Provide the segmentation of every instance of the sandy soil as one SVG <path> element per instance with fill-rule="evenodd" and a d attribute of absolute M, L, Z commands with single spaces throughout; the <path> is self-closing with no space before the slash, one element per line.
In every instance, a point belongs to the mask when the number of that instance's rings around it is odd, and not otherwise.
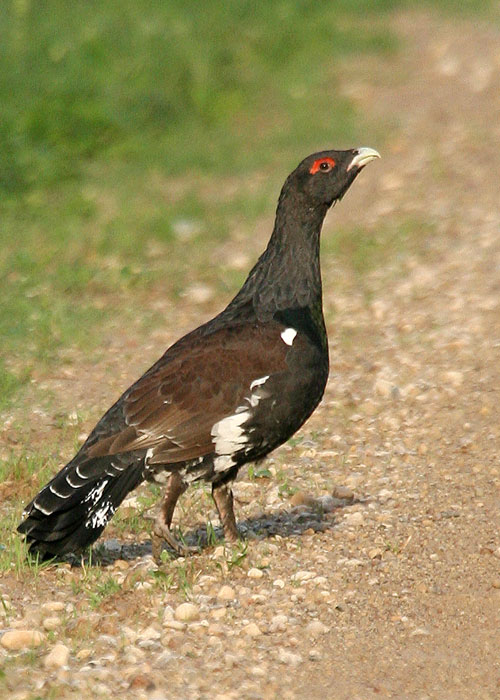
<path fill-rule="evenodd" d="M 35 585 L 22 590 L 13 575 L 0 578 L 0 589 L 8 601 L 2 629 L 43 631 L 44 638 L 29 659 L 2 648 L 6 685 L 12 698 L 63 697 L 205 698 L 210 699 L 304 698 L 367 699 L 378 697 L 459 699 L 500 697 L 500 423 L 500 217 L 498 175 L 500 171 L 500 31 L 483 24 L 432 19 L 424 14 L 402 14 L 393 21 L 405 49 L 397 58 L 353 60 L 344 67 L 343 91 L 393 131 L 381 161 L 371 166 L 329 218 L 324 235 L 335 235 L 336 227 L 359 221 L 375 236 L 385 227 L 411 221 L 426 234 L 361 280 L 333 260 L 324 259 L 325 306 L 329 320 L 332 371 L 324 402 L 302 432 L 300 444 L 281 448 L 267 465 L 274 474 L 270 479 L 251 479 L 244 473 L 236 486 L 238 514 L 251 536 L 246 556 L 234 567 L 220 546 L 170 566 L 189 571 L 191 586 L 161 591 L 145 543 L 134 553 L 115 540 L 106 545 L 111 563 L 105 569 L 121 587 L 95 608 L 78 588 L 85 571 L 63 567 L 40 573 Z M 208 498 L 198 492 L 188 495 L 179 515 L 185 528 L 216 517 Z M 152 340 L 152 359 L 164 348 L 164 335 Z M 65 647 L 59 659 L 46 660 L 58 642 Z M 143 363 L 144 355 L 127 368 L 131 380 Z M 70 387 L 71 375 L 53 387 Z M 289 500 L 287 485 L 300 490 Z M 194 608 L 178 609 L 187 598 Z M 117 376 L 114 393 L 125 384 Z"/>

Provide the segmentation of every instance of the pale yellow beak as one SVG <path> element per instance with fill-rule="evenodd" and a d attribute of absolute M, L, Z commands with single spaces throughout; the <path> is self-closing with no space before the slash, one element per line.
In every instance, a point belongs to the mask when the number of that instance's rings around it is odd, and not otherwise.
<path fill-rule="evenodd" d="M 356 149 L 355 154 L 351 162 L 347 168 L 347 171 L 354 167 L 360 169 L 367 165 L 371 161 L 381 157 L 379 153 L 375 150 L 371 148 L 367 147 L 363 147 Z"/>

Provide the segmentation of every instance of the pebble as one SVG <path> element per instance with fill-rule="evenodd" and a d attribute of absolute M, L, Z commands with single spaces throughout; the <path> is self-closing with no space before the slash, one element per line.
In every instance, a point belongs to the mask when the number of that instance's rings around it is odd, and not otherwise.
<path fill-rule="evenodd" d="M 286 649 L 280 648 L 278 654 L 278 659 L 282 664 L 293 666 L 297 666 L 302 663 L 302 657 L 300 654 L 294 653 Z"/>
<path fill-rule="evenodd" d="M 141 640 L 158 640 L 161 636 L 161 632 L 151 626 L 150 626 L 139 632 L 137 639 Z"/>
<path fill-rule="evenodd" d="M 198 620 L 200 616 L 199 611 L 199 607 L 192 603 L 187 602 L 181 604 L 176 608 L 174 613 L 175 619 L 182 622 L 186 622 Z"/>
<path fill-rule="evenodd" d="M 68 663 L 70 652 L 69 648 L 65 645 L 60 643 L 61 644 L 56 644 L 53 648 L 45 658 L 44 661 L 44 665 L 46 669 L 55 668 L 61 668 L 67 665 Z"/>
<path fill-rule="evenodd" d="M 290 499 L 291 506 L 305 506 L 310 508 L 316 506 L 316 499 L 310 495 L 305 493 L 301 491 L 297 491 Z"/>
<path fill-rule="evenodd" d="M 42 623 L 45 630 L 47 631 L 51 631 L 56 629 L 61 626 L 62 622 L 61 618 L 57 616 L 52 616 L 54 617 L 48 617 L 44 619 Z"/>
<path fill-rule="evenodd" d="M 43 604 L 42 604 L 41 608 L 43 611 L 50 612 L 60 612 L 65 609 L 65 605 L 63 602 L 57 601 L 50 601 Z"/>
<path fill-rule="evenodd" d="M 286 631 L 287 627 L 288 627 L 289 619 L 286 615 L 282 614 L 277 614 L 272 617 L 269 629 L 271 632 Z"/>
<path fill-rule="evenodd" d="M 374 384 L 374 392 L 383 398 L 389 398 L 391 395 L 394 387 L 393 383 L 385 379 L 378 377 Z"/>
<path fill-rule="evenodd" d="M 236 595 L 235 590 L 231 586 L 227 585 L 223 585 L 217 594 L 217 599 L 224 601 L 231 601 L 235 599 Z"/>
<path fill-rule="evenodd" d="M 178 620 L 174 620 L 168 619 L 163 621 L 163 626 L 166 628 L 175 630 L 180 631 L 182 631 L 186 629 L 186 625 L 185 623 Z"/>
<path fill-rule="evenodd" d="M 462 372 L 458 371 L 447 371 L 442 374 L 442 380 L 447 383 L 451 384 L 453 387 L 457 388 L 461 386 L 464 380 L 464 376 Z"/>
<path fill-rule="evenodd" d="M 325 634 L 329 631 L 329 627 L 325 625 L 319 620 L 313 620 L 307 625 L 306 630 L 310 635 L 315 636 Z"/>
<path fill-rule="evenodd" d="M 211 558 L 217 559 L 226 557 L 225 556 L 225 549 L 224 545 L 218 545 L 214 550 L 211 556 Z"/>
<path fill-rule="evenodd" d="M 92 651 L 90 649 L 86 648 L 82 648 L 81 651 L 80 649 L 76 655 L 77 660 L 82 660 L 82 661 L 87 659 L 92 655 Z"/>
<path fill-rule="evenodd" d="M 226 608 L 224 607 L 220 607 L 222 608 L 216 608 L 212 610 L 210 614 L 214 619 L 219 620 L 226 616 L 227 612 Z"/>
<path fill-rule="evenodd" d="M 247 576 L 250 578 L 262 578 L 264 574 L 262 570 L 254 567 L 247 572 Z"/>
<path fill-rule="evenodd" d="M 312 579 L 316 577 L 316 572 L 310 571 L 301 570 L 292 575 L 291 578 L 292 581 L 304 582 Z"/>
<path fill-rule="evenodd" d="M 250 622 L 242 628 L 243 633 L 244 633 L 249 636 L 254 637 L 258 636 L 262 634 L 262 632 L 258 625 L 254 622 Z"/>
<path fill-rule="evenodd" d="M 116 555 L 121 553 L 122 546 L 118 539 L 109 539 L 101 543 L 101 547 L 105 550 L 106 553 L 112 555 Z"/>
<path fill-rule="evenodd" d="M 364 515 L 360 512 L 355 512 L 353 513 L 349 513 L 344 516 L 344 520 L 348 525 L 352 525 L 356 526 L 360 525 L 364 523 Z"/>
<path fill-rule="evenodd" d="M 339 485 L 340 486 L 335 486 L 332 493 L 332 497 L 340 500 L 347 501 L 353 501 L 355 496 L 354 492 L 348 487 Z"/>
<path fill-rule="evenodd" d="M 33 647 L 39 647 L 44 638 L 43 634 L 37 630 L 17 629 L 5 632 L 0 641 L 0 644 L 5 648 L 12 651 L 16 651 Z"/>
<path fill-rule="evenodd" d="M 316 500 L 318 505 L 324 513 L 329 513 L 334 511 L 338 504 L 334 498 L 330 495 L 319 496 Z"/>
<path fill-rule="evenodd" d="M 378 496 L 378 500 L 382 503 L 384 503 L 393 498 L 394 494 L 394 492 L 390 490 L 386 489 L 382 489 L 379 493 Z"/>
<path fill-rule="evenodd" d="M 275 579 L 272 585 L 277 588 L 282 589 L 285 587 L 285 581 L 282 579 Z"/>

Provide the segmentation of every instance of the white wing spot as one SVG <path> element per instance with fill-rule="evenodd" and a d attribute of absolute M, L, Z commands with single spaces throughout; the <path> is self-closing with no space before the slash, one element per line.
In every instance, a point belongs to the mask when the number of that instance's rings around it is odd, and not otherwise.
<path fill-rule="evenodd" d="M 286 329 L 281 333 L 281 337 L 286 344 L 290 346 L 292 345 L 295 338 L 297 334 L 297 332 L 295 329 L 290 327 Z"/>
<path fill-rule="evenodd" d="M 265 375 L 267 376 L 264 376 L 254 380 L 250 385 L 250 390 L 252 390 L 257 387 L 262 385 L 269 379 L 269 375 Z"/>

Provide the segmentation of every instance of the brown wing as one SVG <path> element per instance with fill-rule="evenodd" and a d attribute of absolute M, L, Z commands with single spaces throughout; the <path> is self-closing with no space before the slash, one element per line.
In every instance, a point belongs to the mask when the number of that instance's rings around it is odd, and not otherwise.
<path fill-rule="evenodd" d="M 89 449 L 89 457 L 120 453 L 141 449 L 151 449 L 150 463 L 175 463 L 207 455 L 215 449 L 210 431 L 216 422 L 233 413 L 249 394 L 252 381 L 261 377 L 286 370 L 286 354 L 289 349 L 280 337 L 281 325 L 271 322 L 219 330 L 207 336 L 187 337 L 185 345 L 177 344 L 173 353 L 170 349 L 152 371 L 147 373 L 125 396 L 123 410 L 127 427 L 119 432 L 102 438 Z"/>

